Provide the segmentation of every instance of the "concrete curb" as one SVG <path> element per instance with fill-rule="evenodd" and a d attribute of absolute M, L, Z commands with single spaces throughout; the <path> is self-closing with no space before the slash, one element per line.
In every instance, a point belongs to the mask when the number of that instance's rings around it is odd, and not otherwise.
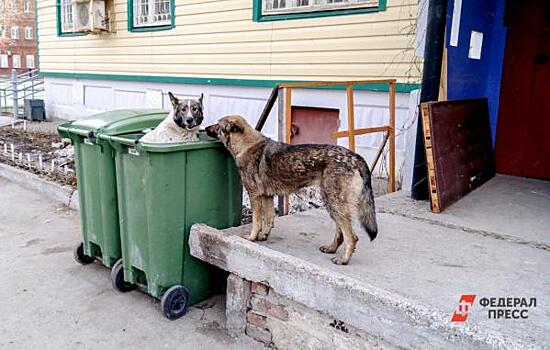
<path fill-rule="evenodd" d="M 36 175 L 6 164 L 0 163 L 0 176 L 20 185 L 39 192 L 54 200 L 59 202 L 75 210 L 79 210 L 78 199 L 78 191 L 70 187 L 60 185 L 51 181 L 46 180 Z"/>
<path fill-rule="evenodd" d="M 513 338 L 501 333 L 489 332 L 475 325 L 449 323 L 449 314 L 425 306 L 399 295 L 387 291 L 345 275 L 340 274 L 304 260 L 248 241 L 242 238 L 203 224 L 196 224 L 191 227 L 189 243 L 191 255 L 239 276 L 247 280 L 264 283 L 278 293 L 315 310 L 320 311 L 403 348 L 452 348 L 456 347 L 468 349 L 495 348 L 525 349 L 533 347 L 519 339 Z"/>

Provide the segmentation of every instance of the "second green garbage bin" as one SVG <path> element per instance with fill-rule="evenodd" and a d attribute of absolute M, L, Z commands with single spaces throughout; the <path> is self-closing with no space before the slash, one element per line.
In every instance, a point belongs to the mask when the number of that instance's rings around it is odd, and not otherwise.
<path fill-rule="evenodd" d="M 100 260 L 106 267 L 111 267 L 121 258 L 118 209 L 116 187 L 114 152 L 109 142 L 97 138 L 98 132 L 107 135 L 118 135 L 138 132 L 148 128 L 154 128 L 167 116 L 168 112 L 156 109 L 131 109 L 127 110 L 117 110 L 96 114 L 76 121 L 68 122 L 58 126 L 58 133 L 62 137 L 71 139 L 74 146 L 75 163 L 79 196 L 79 204 L 81 220 L 82 242 L 75 249 L 75 259 L 82 264 L 91 263 L 96 259 Z"/>
<path fill-rule="evenodd" d="M 223 290 L 226 275 L 222 271 L 191 256 L 188 247 L 188 237 L 191 225 L 195 223 L 204 223 L 217 228 L 224 228 L 239 225 L 242 211 L 242 189 L 239 176 L 233 159 L 220 142 L 201 134 L 201 141 L 175 144 L 148 144 L 136 143 L 141 134 L 119 136 L 99 135 L 103 140 L 109 140 L 116 151 L 115 155 L 123 264 L 123 269 L 112 269 L 112 280 L 115 288 L 125 290 L 124 280 L 135 285 L 155 298 L 161 298 L 161 305 L 164 315 L 172 320 L 186 314 L 188 305 L 201 301 Z"/>

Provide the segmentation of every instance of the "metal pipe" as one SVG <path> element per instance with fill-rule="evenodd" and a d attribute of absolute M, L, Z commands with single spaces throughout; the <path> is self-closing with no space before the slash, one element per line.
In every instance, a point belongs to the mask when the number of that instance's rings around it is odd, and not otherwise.
<path fill-rule="evenodd" d="M 19 113 L 18 109 L 17 82 L 17 76 L 16 71 L 14 68 L 11 73 L 11 80 L 12 84 L 13 104 L 12 110 L 13 112 L 12 119 L 16 119 L 17 118 Z"/>

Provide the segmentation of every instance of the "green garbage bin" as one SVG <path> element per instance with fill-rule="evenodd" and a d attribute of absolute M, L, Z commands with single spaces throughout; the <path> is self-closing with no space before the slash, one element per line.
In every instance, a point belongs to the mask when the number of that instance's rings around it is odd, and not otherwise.
<path fill-rule="evenodd" d="M 233 158 L 221 143 L 201 133 L 199 142 L 171 144 L 148 144 L 136 142 L 143 134 L 117 136 L 99 135 L 100 139 L 109 140 L 116 151 L 115 155 L 122 252 L 123 269 L 112 270 L 112 281 L 115 288 L 125 290 L 124 281 L 135 285 L 148 294 L 160 300 L 162 311 L 167 318 L 175 319 L 185 314 L 189 305 L 199 302 L 223 290 L 226 278 L 226 273 L 191 256 L 188 247 L 188 237 L 191 225 L 195 223 L 204 223 L 217 228 L 226 228 L 240 224 L 242 209 L 242 186 Z"/>
<path fill-rule="evenodd" d="M 155 127 L 167 116 L 168 112 L 155 109 L 131 109 L 127 110 L 116 110 L 93 115 L 76 121 L 68 122 L 58 126 L 58 132 L 61 137 L 71 139 L 74 148 L 81 221 L 82 241 L 75 249 L 74 254 L 76 261 L 82 264 L 88 264 L 98 258 L 106 267 L 112 267 L 121 257 L 118 207 L 117 203 L 114 152 L 109 142 L 96 138 L 99 132 L 109 135 L 117 135 L 136 132 Z"/>

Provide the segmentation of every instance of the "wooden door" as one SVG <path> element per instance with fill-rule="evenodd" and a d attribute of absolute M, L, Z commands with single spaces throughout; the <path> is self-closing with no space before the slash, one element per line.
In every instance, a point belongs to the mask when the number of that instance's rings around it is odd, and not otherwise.
<path fill-rule="evenodd" d="M 550 2 L 543 0 L 532 0 L 528 1 L 508 1 L 506 21 L 508 29 L 500 97 L 495 150 L 497 172 L 505 174 L 545 179 L 550 179 Z"/>
<path fill-rule="evenodd" d="M 331 144 L 336 145 L 336 139 L 331 138 L 331 133 L 338 131 L 339 125 L 339 109 L 334 109 L 310 107 L 292 106 L 291 113 L 292 122 L 291 127 L 291 144 Z"/>

